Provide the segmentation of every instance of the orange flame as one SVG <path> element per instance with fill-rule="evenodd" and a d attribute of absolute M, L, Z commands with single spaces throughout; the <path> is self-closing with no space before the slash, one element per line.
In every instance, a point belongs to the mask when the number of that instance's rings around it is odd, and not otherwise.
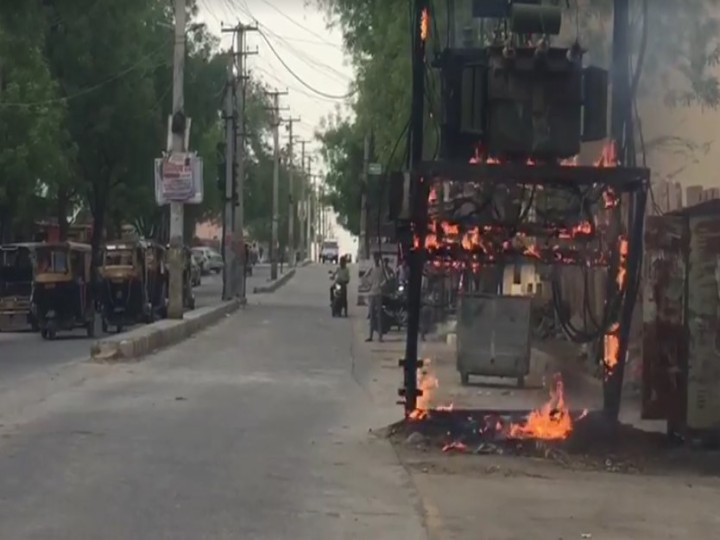
<path fill-rule="evenodd" d="M 429 30 L 429 13 L 427 8 L 423 8 L 421 16 L 420 29 L 420 36 L 422 41 L 426 41 L 428 36 Z"/>
<path fill-rule="evenodd" d="M 619 361 L 620 350 L 619 337 L 619 323 L 614 323 L 605 335 L 603 341 L 603 362 L 605 369 L 605 378 L 611 375 Z M 624 288 L 627 277 L 627 261 L 629 248 L 627 239 L 622 236 L 619 239 L 619 247 L 618 245 L 619 257 L 618 272 L 616 278 L 616 282 L 619 289 Z"/>
<path fill-rule="evenodd" d="M 522 423 L 510 424 L 508 434 L 510 438 L 523 439 L 529 438 L 550 440 L 565 439 L 571 433 L 573 425 L 569 410 L 564 402 L 564 388 L 561 376 L 557 373 L 554 377 L 554 387 L 550 391 L 550 400 L 538 409 L 532 411 Z"/>
<path fill-rule="evenodd" d="M 413 420 L 421 420 L 429 417 L 430 404 L 433 391 L 438 387 L 439 383 L 437 377 L 431 373 L 427 368 L 430 362 L 428 359 L 423 361 L 424 368 L 418 371 L 418 388 L 422 391 L 422 395 L 418 396 L 415 410 L 414 410 L 407 416 Z"/>
<path fill-rule="evenodd" d="M 618 166 L 617 149 L 615 141 L 610 139 L 606 142 L 604 146 L 600 157 L 595 163 L 595 167 L 604 167 L 609 168 Z"/>
<path fill-rule="evenodd" d="M 606 378 L 613 372 L 619 361 L 619 338 L 618 334 L 619 328 L 619 323 L 614 323 L 604 337 L 603 342 L 604 346 L 603 357 L 603 363 L 605 368 Z"/>
<path fill-rule="evenodd" d="M 409 413 L 408 418 L 411 420 L 422 420 L 430 417 L 431 410 L 440 411 L 453 411 L 453 404 L 441 405 L 431 408 L 431 403 L 435 390 L 439 387 L 439 383 L 438 379 L 429 368 L 430 364 L 430 360 L 426 358 L 423 362 L 423 369 L 418 371 L 418 388 L 422 391 L 422 395 L 417 397 L 416 409 Z"/>
<path fill-rule="evenodd" d="M 467 446 L 463 443 L 458 441 L 454 441 L 444 445 L 442 449 L 443 452 L 448 452 L 452 450 L 463 452 L 467 450 Z"/>

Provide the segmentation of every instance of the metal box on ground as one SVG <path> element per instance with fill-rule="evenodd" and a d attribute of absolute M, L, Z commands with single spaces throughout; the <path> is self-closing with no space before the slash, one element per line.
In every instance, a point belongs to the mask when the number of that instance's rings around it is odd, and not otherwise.
<path fill-rule="evenodd" d="M 531 298 L 523 296 L 502 296 L 480 293 L 472 293 L 461 296 L 459 303 L 457 333 L 457 367 L 463 384 L 468 384 L 470 375 L 516 378 L 518 386 L 523 387 L 525 376 L 529 374 L 531 345 Z"/>

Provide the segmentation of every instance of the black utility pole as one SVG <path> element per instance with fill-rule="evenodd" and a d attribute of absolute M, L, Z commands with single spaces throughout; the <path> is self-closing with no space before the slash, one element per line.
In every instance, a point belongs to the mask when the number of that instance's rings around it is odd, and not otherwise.
<path fill-rule="evenodd" d="M 418 395 L 417 380 L 417 369 L 422 366 L 418 359 L 418 343 L 424 258 L 424 246 L 427 218 L 427 189 L 421 179 L 411 186 L 410 194 L 412 203 L 413 222 L 422 224 L 415 233 L 419 236 L 420 248 L 406 250 L 409 261 L 408 306 L 408 320 L 406 350 L 403 364 L 404 372 L 404 388 L 400 390 L 405 399 L 406 414 L 416 409 Z M 412 98 L 410 126 L 411 145 L 410 166 L 411 175 L 423 157 L 424 112 L 426 41 L 429 28 L 429 0 L 415 0 L 413 19 Z"/>
<path fill-rule="evenodd" d="M 634 135 L 632 129 L 632 100 L 630 84 L 629 37 L 629 0 L 614 0 L 612 59 L 612 84 L 611 135 L 616 147 L 619 166 L 628 166 L 629 152 L 633 147 L 631 139 Z M 604 413 L 609 420 L 616 422 L 619 417 L 626 355 L 632 316 L 632 310 L 628 313 L 624 306 L 631 299 L 624 299 L 622 313 L 618 314 L 618 328 L 612 331 L 618 340 L 618 358 L 614 366 L 604 366 L 605 374 L 603 392 L 604 401 L 603 405 Z M 619 293 L 615 275 L 608 275 L 608 297 Z M 619 234 L 623 234 L 623 212 L 616 211 L 613 226 Z M 625 280 L 632 279 L 628 271 Z M 632 284 L 626 282 L 625 287 L 632 288 Z"/>

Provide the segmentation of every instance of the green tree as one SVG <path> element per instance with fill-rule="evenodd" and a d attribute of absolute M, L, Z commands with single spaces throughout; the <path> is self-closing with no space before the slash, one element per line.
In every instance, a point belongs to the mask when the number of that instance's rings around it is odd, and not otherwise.
<path fill-rule="evenodd" d="M 22 2 L 0 4 L 0 126 L 0 238 L 0 242 L 28 238 L 32 232 L 34 216 L 51 211 L 47 195 L 57 194 L 57 187 L 65 183 L 68 177 L 66 155 L 73 150 L 61 128 L 65 117 L 65 109 L 57 99 L 56 88 L 45 61 L 42 35 L 35 31 L 38 19 L 42 14 L 39 2 Z"/>

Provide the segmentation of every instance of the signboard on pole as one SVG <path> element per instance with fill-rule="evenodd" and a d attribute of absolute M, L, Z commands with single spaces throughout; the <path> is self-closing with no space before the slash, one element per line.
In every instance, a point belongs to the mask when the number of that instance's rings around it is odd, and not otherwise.
<path fill-rule="evenodd" d="M 369 163 L 368 166 L 368 174 L 374 176 L 378 176 L 382 174 L 382 165 L 379 163 Z"/>
<path fill-rule="evenodd" d="M 200 204 L 203 200 L 204 189 L 203 174 L 203 161 L 194 153 L 174 153 L 155 160 L 155 190 L 156 200 L 159 205 L 163 205 L 173 202 L 181 202 L 187 204 Z"/>

